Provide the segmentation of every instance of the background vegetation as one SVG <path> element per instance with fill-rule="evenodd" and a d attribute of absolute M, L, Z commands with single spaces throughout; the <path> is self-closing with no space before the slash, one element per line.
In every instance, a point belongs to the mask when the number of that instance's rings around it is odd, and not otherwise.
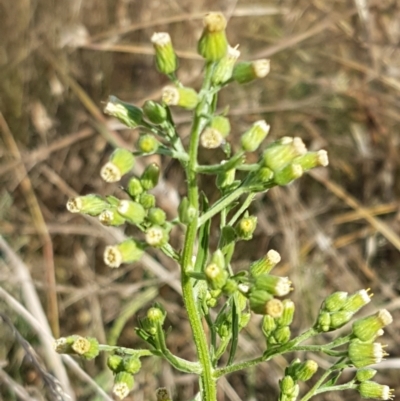
<path fill-rule="evenodd" d="M 223 11 L 230 21 L 227 32 L 231 45 L 240 44 L 242 59 L 271 58 L 271 73 L 262 81 L 243 87 L 233 85 L 221 93 L 221 108 L 228 104 L 233 132 L 230 141 L 234 148 L 240 135 L 255 121 L 262 118 L 272 125 L 270 137 L 301 136 L 310 149 L 328 149 L 331 166 L 308 175 L 289 187 L 275 188 L 253 204 L 259 223 L 254 239 L 237 252 L 236 265 L 240 269 L 272 248 L 278 250 L 284 259 L 276 269 L 277 274 L 291 277 L 295 287 L 292 298 L 297 305 L 295 331 L 311 326 L 323 297 L 336 290 L 352 291 L 370 287 L 375 294 L 372 304 L 361 313 L 366 314 L 383 307 L 393 313 L 394 321 L 383 337 L 391 357 L 380 366 L 378 382 L 392 386 L 399 397 L 400 329 L 400 215 L 398 210 L 400 191 L 400 110 L 400 4 L 395 0 L 291 0 L 275 1 L 251 0 L 185 1 L 167 0 L 79 0 L 59 1 L 1 0 L 0 5 L 0 134 L 0 235 L 0 309 L 43 358 L 47 369 L 55 370 L 45 352 L 48 346 L 11 299 L 23 303 L 40 322 L 40 307 L 31 300 L 37 292 L 55 336 L 76 333 L 127 346 L 142 346 L 133 330 L 137 318 L 153 301 L 161 301 L 168 311 L 169 345 L 172 351 L 190 359 L 194 356 L 191 332 L 179 299 L 178 267 L 155 251 L 141 262 L 112 271 L 102 263 L 103 246 L 118 240 L 118 231 L 99 226 L 94 220 L 70 214 L 64 209 L 67 198 L 76 194 L 120 192 L 116 185 L 104 185 L 98 171 L 116 143 L 133 149 L 138 132 L 127 129 L 102 115 L 102 104 L 110 94 L 140 105 L 147 99 L 157 99 L 167 79 L 155 71 L 149 38 L 154 31 L 168 31 L 181 58 L 180 78 L 186 85 L 196 87 L 202 70 L 194 49 L 201 30 L 201 19 L 206 11 Z M 22 399 L 51 399 L 39 371 L 30 360 L 15 333 L 2 322 L 0 332 L 0 398 L 13 401 L 18 390 Z M 220 383 L 220 400 L 276 400 L 277 383 L 286 365 L 284 357 L 249 372 L 233 375 Z M 171 389 L 175 401 L 189 399 L 196 392 L 196 378 L 179 374 L 162 362 L 149 358 L 140 373 L 131 400 L 154 400 L 154 389 L 163 385 Z M 167 159 L 151 158 L 137 160 L 138 173 L 150 159 L 163 165 L 163 180 L 156 192 L 159 204 L 173 217 L 184 187 L 179 167 Z M 239 344 L 238 358 L 248 358 L 264 347 L 259 321 L 255 316 Z M 76 370 L 67 369 L 77 400 L 102 399 Z M 101 357 L 94 362 L 79 363 L 105 389 L 113 384 Z M 357 392 L 321 395 L 320 400 L 357 400 Z M 182 139 L 188 133 L 189 113 L 176 114 Z M 218 150 L 201 152 L 203 162 L 217 162 L 221 156 Z M 214 188 L 204 179 L 203 189 L 215 201 Z M 328 362 L 310 354 L 322 367 Z M 179 245 L 182 236 L 172 239 Z"/>

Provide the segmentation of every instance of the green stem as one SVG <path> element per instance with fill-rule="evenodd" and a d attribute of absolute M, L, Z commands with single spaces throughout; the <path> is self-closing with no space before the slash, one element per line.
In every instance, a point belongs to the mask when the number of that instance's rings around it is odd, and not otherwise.
<path fill-rule="evenodd" d="M 233 226 L 237 220 L 248 208 L 254 199 L 256 195 L 255 193 L 250 193 L 247 197 L 246 199 L 238 210 L 235 214 L 231 219 L 228 224 L 229 226 Z"/>
<path fill-rule="evenodd" d="M 193 281 L 187 273 L 193 269 L 192 262 L 194 247 L 197 235 L 198 223 L 198 218 L 195 218 L 188 224 L 185 238 L 181 261 L 181 279 L 183 295 L 183 299 L 193 333 L 193 336 L 198 358 L 203 371 L 200 376 L 201 394 L 202 401 L 216 401 L 216 381 L 213 375 L 213 369 L 207 342 L 207 338 L 203 328 L 201 318 L 197 308 L 197 303 L 194 290 Z M 203 86 L 201 94 L 202 98 L 195 112 L 190 138 L 189 151 L 189 161 L 185 169 L 188 186 L 188 198 L 190 205 L 199 211 L 199 196 L 196 171 L 197 165 L 197 157 L 199 137 L 207 122 L 207 120 L 201 115 L 207 115 L 210 107 L 208 91 L 210 87 L 211 77 L 213 65 L 209 63 L 206 68 L 206 72 Z"/>

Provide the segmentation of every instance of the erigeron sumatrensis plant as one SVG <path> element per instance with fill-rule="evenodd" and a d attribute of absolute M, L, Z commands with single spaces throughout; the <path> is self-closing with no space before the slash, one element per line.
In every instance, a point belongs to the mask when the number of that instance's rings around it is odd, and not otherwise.
<path fill-rule="evenodd" d="M 159 166 L 150 163 L 140 177 L 131 177 L 125 187 L 126 199 L 118 199 L 112 196 L 87 195 L 68 200 L 68 211 L 97 216 L 104 225 L 134 224 L 144 233 L 143 239 L 129 238 L 119 244 L 105 247 L 104 262 L 112 268 L 139 260 L 148 247 L 158 248 L 180 265 L 183 300 L 191 327 L 198 360 L 193 363 L 171 353 L 166 346 L 165 311 L 159 303 L 151 307 L 136 329 L 137 334 L 150 346 L 147 350 L 97 344 L 97 340 L 73 335 L 55 341 L 55 349 L 61 353 L 77 354 L 89 360 L 102 351 L 109 352 L 108 366 L 115 375 L 113 393 L 121 399 L 125 398 L 134 386 L 134 377 L 140 370 L 142 357 L 163 357 L 178 371 L 199 375 L 199 393 L 195 400 L 216 401 L 217 380 L 225 375 L 269 361 L 276 356 L 295 351 L 310 351 L 324 353 L 336 362 L 323 371 L 313 360 L 292 360 L 279 383 L 279 401 L 306 400 L 323 392 L 356 389 L 363 398 L 392 399 L 393 393 L 389 387 L 372 381 L 376 371 L 367 367 L 380 362 L 386 355 L 383 345 L 375 341 L 392 319 L 388 311 L 382 310 L 371 316 L 354 321 L 350 332 L 324 345 L 301 345 L 319 334 L 333 331 L 346 325 L 361 308 L 370 302 L 371 295 L 367 289 L 349 295 L 345 292 L 336 292 L 324 299 L 313 327 L 295 337 L 290 328 L 295 310 L 295 304 L 287 297 L 293 289 L 291 280 L 270 274 L 281 255 L 270 249 L 264 257 L 251 263 L 247 270 L 233 273 L 231 262 L 237 242 L 251 240 L 258 219 L 247 211 L 255 196 L 275 186 L 287 185 L 312 168 L 328 165 L 327 151 L 309 152 L 300 138 L 284 137 L 259 149 L 269 132 L 270 126 L 264 121 L 256 121 L 241 137 L 239 151 L 232 153 L 227 141 L 230 130 L 229 118 L 216 112 L 218 91 L 232 82 L 243 84 L 266 76 L 269 71 L 269 60 L 238 62 L 239 50 L 228 45 L 225 32 L 226 20 L 221 13 L 209 13 L 204 20 L 204 29 L 198 44 L 198 51 L 205 61 L 203 84 L 199 91 L 183 86 L 176 76 L 178 63 L 169 34 L 156 32 L 152 37 L 157 69 L 170 78 L 172 85 L 163 89 L 161 102 L 148 101 L 140 108 L 111 96 L 104 112 L 119 119 L 129 127 L 143 129 L 134 154 L 125 149 L 116 149 L 101 170 L 101 177 L 108 182 L 116 182 L 130 172 L 138 155 L 162 154 L 178 160 L 186 174 L 187 196 L 182 199 L 177 212 L 179 219 L 168 221 L 165 212 L 156 206 L 155 197 L 148 192 L 156 186 L 160 172 Z M 248 323 L 252 313 L 263 315 L 261 329 L 265 339 L 266 351 L 252 360 L 236 361 L 235 356 L 240 332 Z M 182 144 L 170 111 L 171 105 L 183 108 L 192 112 L 191 134 L 187 148 Z M 211 205 L 197 185 L 200 173 L 214 176 L 221 198 Z M 199 165 L 197 156 L 199 146 L 209 149 L 222 147 L 226 159 L 216 165 Z M 183 249 L 174 249 L 169 242 L 169 233 L 176 224 L 185 230 Z M 209 249 L 210 222 L 218 215 L 220 224 L 218 247 L 214 252 Z M 299 396 L 299 382 L 309 380 L 319 369 L 320 377 L 306 394 Z M 347 367 L 355 367 L 353 378 L 345 384 L 336 384 L 342 372 Z M 260 152 L 258 163 L 246 164 L 246 153 Z M 161 400 L 171 399 L 165 389 L 159 389 L 156 397 Z"/>

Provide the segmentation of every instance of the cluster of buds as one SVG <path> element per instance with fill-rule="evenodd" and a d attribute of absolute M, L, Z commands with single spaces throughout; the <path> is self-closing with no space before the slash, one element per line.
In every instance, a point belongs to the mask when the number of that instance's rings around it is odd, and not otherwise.
<path fill-rule="evenodd" d="M 96 357 L 99 353 L 99 346 L 98 341 L 94 338 L 88 337 L 84 337 L 77 335 L 72 335 L 67 337 L 62 337 L 54 341 L 53 345 L 54 349 L 57 353 L 64 354 L 70 354 L 77 355 L 85 359 L 90 360 Z"/>
<path fill-rule="evenodd" d="M 335 330 L 343 326 L 350 321 L 355 313 L 370 302 L 372 296 L 369 292 L 369 290 L 361 290 L 349 296 L 347 292 L 338 291 L 332 294 L 326 298 L 321 307 L 315 327 L 318 331 L 325 332 Z"/>
<path fill-rule="evenodd" d="M 121 356 L 117 354 L 114 354 L 109 356 L 107 360 L 107 364 L 110 369 L 114 374 L 114 383 L 112 391 L 119 399 L 125 398 L 133 388 L 134 384 L 134 375 L 140 371 L 141 365 L 140 359 L 136 355 L 128 356 Z"/>

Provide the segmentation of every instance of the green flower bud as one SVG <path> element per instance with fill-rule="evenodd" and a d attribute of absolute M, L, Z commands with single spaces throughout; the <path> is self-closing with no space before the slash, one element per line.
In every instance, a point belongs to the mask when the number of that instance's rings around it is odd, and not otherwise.
<path fill-rule="evenodd" d="M 227 189 L 231 188 L 235 181 L 236 169 L 229 169 L 229 170 L 218 173 L 217 177 L 216 182 L 217 187 L 221 190 Z"/>
<path fill-rule="evenodd" d="M 377 372 L 377 370 L 369 368 L 363 368 L 365 369 L 361 369 L 357 370 L 356 376 L 356 380 L 360 382 L 364 382 L 373 378 Z"/>
<path fill-rule="evenodd" d="M 256 228 L 257 222 L 257 217 L 255 216 L 247 216 L 239 220 L 235 227 L 236 235 L 237 233 L 238 238 L 244 240 L 248 240 L 252 239 L 253 234 Z"/>
<path fill-rule="evenodd" d="M 149 100 L 144 103 L 143 107 L 143 111 L 144 113 L 151 123 L 158 125 L 161 124 L 166 121 L 168 115 L 167 112 L 166 108 L 162 105 L 156 102 Z"/>
<path fill-rule="evenodd" d="M 281 257 L 279 253 L 278 252 L 274 250 L 270 250 L 263 258 L 256 261 L 251 264 L 250 269 L 250 274 L 254 277 L 256 277 L 262 274 L 267 274 L 281 261 Z"/>
<path fill-rule="evenodd" d="M 101 168 L 100 174 L 103 180 L 107 182 L 115 182 L 120 181 L 123 175 L 127 173 L 131 170 L 134 165 L 134 157 L 131 152 L 126 149 L 121 148 L 117 148 L 111 155 L 108 162 Z"/>
<path fill-rule="evenodd" d="M 357 312 L 363 307 L 371 301 L 371 294 L 369 294 L 369 289 L 367 290 L 361 290 L 352 295 L 348 297 L 345 303 L 342 308 L 343 311 L 347 311 L 353 313 L 353 314 Z"/>
<path fill-rule="evenodd" d="M 343 326 L 350 321 L 353 316 L 353 312 L 339 311 L 331 313 L 331 318 L 330 329 L 337 329 Z"/>
<path fill-rule="evenodd" d="M 151 308 L 147 311 L 147 317 L 150 322 L 154 325 L 158 324 L 162 325 L 164 323 L 166 315 L 165 311 L 159 306 L 158 305 Z"/>
<path fill-rule="evenodd" d="M 277 328 L 273 334 L 273 337 L 275 341 L 275 345 L 280 344 L 286 344 L 290 339 L 291 335 L 291 331 L 289 327 L 288 326 L 285 326 Z"/>
<path fill-rule="evenodd" d="M 349 343 L 348 352 L 348 356 L 352 363 L 356 368 L 361 368 L 370 365 L 376 364 L 381 362 L 387 354 L 384 350 L 382 344 L 378 343 L 364 343 L 357 341 L 353 341 Z"/>
<path fill-rule="evenodd" d="M 205 267 L 204 272 L 206 276 L 207 282 L 209 285 L 211 289 L 215 290 L 222 289 L 225 285 L 228 279 L 229 275 L 227 271 L 223 267 L 216 263 L 212 263 Z"/>
<path fill-rule="evenodd" d="M 119 214 L 117 210 L 115 210 L 109 209 L 102 212 L 99 216 L 99 220 L 103 225 L 108 226 L 119 226 L 125 223 L 125 218 Z"/>
<path fill-rule="evenodd" d="M 211 263 L 216 264 L 222 269 L 225 269 L 225 257 L 223 253 L 220 249 L 217 249 L 213 254 L 211 259 Z"/>
<path fill-rule="evenodd" d="M 151 154 L 155 153 L 158 149 L 160 145 L 159 141 L 152 135 L 150 134 L 145 134 L 140 136 L 138 141 L 137 143 L 137 147 L 140 152 L 147 154 Z"/>
<path fill-rule="evenodd" d="M 286 277 L 282 277 L 274 276 L 267 274 L 263 274 L 256 277 L 254 281 L 254 289 L 257 290 L 266 291 L 273 295 L 279 296 L 283 296 L 288 294 L 292 289 L 291 285 L 291 281 Z"/>
<path fill-rule="evenodd" d="M 137 196 L 138 196 L 143 193 L 144 190 L 139 179 L 135 177 L 133 177 L 128 181 L 127 191 L 130 196 L 134 198 Z"/>
<path fill-rule="evenodd" d="M 208 127 L 201 133 L 200 138 L 200 145 L 206 149 L 213 149 L 217 148 L 222 145 L 225 141 L 224 142 L 224 138 L 221 133 L 217 130 L 213 128 L 209 127 Z"/>
<path fill-rule="evenodd" d="M 274 176 L 274 174 L 272 170 L 266 167 L 261 167 L 255 172 L 254 177 L 252 181 L 256 184 L 260 184 L 264 186 L 272 182 L 272 180 Z"/>
<path fill-rule="evenodd" d="M 265 291 L 252 289 L 250 293 L 249 300 L 249 304 L 250 308 L 253 312 L 257 314 L 266 315 L 267 313 L 266 306 L 268 301 L 269 301 L 274 298 L 273 297 L 272 295 Z"/>
<path fill-rule="evenodd" d="M 234 66 L 236 62 L 240 55 L 240 51 L 237 49 L 238 45 L 234 48 L 228 45 L 228 49 L 226 54 L 218 63 L 214 71 L 213 75 L 211 79 L 214 85 L 218 85 L 226 83 L 232 76 Z"/>
<path fill-rule="evenodd" d="M 163 225 L 166 221 L 166 215 L 165 211 L 159 208 L 152 208 L 148 211 L 148 215 L 147 217 L 150 223 L 151 223 L 155 225 Z"/>
<path fill-rule="evenodd" d="M 129 392 L 133 389 L 134 383 L 134 378 L 130 373 L 124 372 L 120 372 L 116 374 L 114 381 L 114 385 L 112 391 L 119 399 L 122 399 L 128 396 Z"/>
<path fill-rule="evenodd" d="M 279 140 L 268 146 L 264 152 L 262 158 L 261 164 L 269 168 L 275 172 L 282 170 L 286 166 L 290 163 L 292 163 L 295 158 L 304 155 L 307 151 L 307 150 L 301 138 L 297 137 L 293 138 L 289 137 L 284 137 Z"/>
<path fill-rule="evenodd" d="M 148 245 L 158 248 L 159 248 L 163 246 L 168 243 L 169 237 L 167 230 L 157 225 L 154 225 L 147 229 L 145 238 Z"/>
<path fill-rule="evenodd" d="M 117 373 L 121 371 L 123 371 L 123 359 L 121 356 L 117 355 L 113 354 L 115 355 L 110 355 L 107 359 L 107 365 L 112 372 Z"/>
<path fill-rule="evenodd" d="M 265 308 L 266 314 L 270 315 L 271 316 L 275 319 L 277 319 L 281 317 L 284 309 L 283 304 L 279 299 L 273 298 L 270 300 L 266 302 Z"/>
<path fill-rule="evenodd" d="M 148 190 L 152 189 L 157 185 L 159 178 L 160 173 L 160 169 L 158 165 L 155 163 L 151 163 L 153 164 L 148 165 L 143 173 L 140 178 L 140 181 L 142 186 L 144 190 Z"/>
<path fill-rule="evenodd" d="M 76 354 L 81 356 L 89 360 L 95 358 L 99 353 L 99 346 L 98 341 L 94 338 L 88 338 L 77 336 L 76 336 L 74 341 L 71 346 L 72 349 Z"/>
<path fill-rule="evenodd" d="M 147 193 L 143 193 L 140 195 L 139 202 L 145 209 L 149 209 L 153 207 L 155 207 L 156 201 L 155 196 L 152 194 Z"/>
<path fill-rule="evenodd" d="M 123 263 L 131 263 L 139 260 L 143 254 L 144 250 L 143 245 L 132 239 L 127 239 L 119 244 L 112 246 L 107 246 L 105 249 L 103 258 L 105 263 L 109 266 L 113 268 L 117 268 Z"/>
<path fill-rule="evenodd" d="M 187 197 L 184 197 L 178 207 L 178 213 L 179 219 L 182 224 L 188 224 L 195 218 L 197 214 L 197 209 L 192 206 L 191 206 Z"/>
<path fill-rule="evenodd" d="M 356 337 L 362 341 L 369 341 L 373 339 L 378 335 L 380 330 L 392 323 L 393 319 L 391 315 L 387 310 L 384 309 L 379 311 L 375 314 L 362 319 L 360 319 L 354 322 L 352 327 L 353 333 Z"/>
<path fill-rule="evenodd" d="M 170 35 L 167 33 L 161 32 L 159 33 L 154 33 L 151 38 L 156 54 L 155 58 L 156 62 L 157 69 L 162 73 L 167 75 L 171 74 L 177 70 L 178 66 L 178 61 L 174 49 L 172 45 Z"/>
<path fill-rule="evenodd" d="M 275 319 L 271 316 L 270 315 L 266 315 L 263 317 L 262 324 L 262 329 L 264 336 L 268 339 L 275 330 L 276 330 L 277 326 Z"/>
<path fill-rule="evenodd" d="M 291 395 L 293 392 L 294 387 L 295 389 L 295 383 L 292 377 L 290 376 L 285 376 L 279 383 L 281 391 L 284 395 Z"/>
<path fill-rule="evenodd" d="M 244 84 L 250 82 L 256 79 L 264 78 L 268 74 L 270 70 L 270 60 L 266 59 L 262 59 L 249 62 L 241 62 L 235 65 L 233 72 L 233 78 L 237 83 Z"/>
<path fill-rule="evenodd" d="M 290 373 L 289 373 L 293 378 L 296 381 L 300 380 L 301 381 L 306 381 L 312 378 L 312 376 L 316 373 L 318 369 L 318 364 L 314 361 L 310 360 L 304 361 L 306 362 L 296 364 L 288 369 Z"/>
<path fill-rule="evenodd" d="M 123 370 L 133 375 L 139 372 L 141 368 L 141 363 L 140 359 L 136 356 L 131 356 L 123 359 Z"/>
<path fill-rule="evenodd" d="M 281 317 L 277 319 L 277 324 L 282 327 L 283 326 L 288 326 L 292 323 L 294 315 L 295 308 L 295 304 L 290 300 L 286 299 L 282 301 L 282 302 L 284 309 Z"/>
<path fill-rule="evenodd" d="M 294 163 L 299 164 L 301 165 L 304 171 L 307 171 L 313 168 L 321 166 L 326 167 L 329 163 L 329 161 L 327 153 L 325 150 L 320 150 L 316 152 L 308 152 L 303 155 L 298 157 L 293 160 Z"/>
<path fill-rule="evenodd" d="M 117 209 L 119 214 L 125 218 L 128 222 L 135 225 L 140 224 L 144 221 L 146 214 L 145 210 L 141 204 L 133 201 L 127 200 L 121 200 Z"/>
<path fill-rule="evenodd" d="M 225 139 L 229 133 L 231 129 L 230 123 L 229 119 L 223 116 L 219 115 L 213 117 L 210 123 L 210 128 L 217 130 L 221 135 Z"/>
<path fill-rule="evenodd" d="M 222 13 L 212 12 L 206 15 L 203 21 L 204 29 L 201 37 L 198 43 L 198 53 L 209 62 L 217 61 L 221 59 L 226 55 L 228 48 L 228 44 L 225 31 L 227 22 Z"/>
<path fill-rule="evenodd" d="M 264 120 L 260 120 L 255 122 L 251 128 L 242 135 L 241 140 L 241 145 L 243 150 L 248 152 L 252 152 L 256 150 L 269 133 L 270 127 Z"/>
<path fill-rule="evenodd" d="M 114 96 L 110 96 L 106 105 L 104 109 L 104 113 L 112 116 L 116 118 L 127 126 L 131 128 L 135 128 L 140 125 L 142 121 L 142 117 L 143 113 L 141 109 L 131 104 L 122 101 Z"/>
<path fill-rule="evenodd" d="M 67 203 L 66 206 L 69 212 L 74 213 L 80 213 L 87 214 L 93 216 L 97 216 L 110 206 L 108 202 L 98 195 L 92 194 L 87 195 L 75 197 L 76 198 L 70 198 Z"/>
<path fill-rule="evenodd" d="M 303 171 L 302 167 L 298 164 L 293 163 L 286 166 L 281 170 L 277 172 L 275 172 L 274 178 L 274 182 L 278 185 L 283 186 L 287 185 L 293 181 L 294 180 L 301 177 L 303 175 Z"/>
<path fill-rule="evenodd" d="M 157 401 L 172 401 L 168 391 L 165 387 L 161 388 L 158 388 L 156 391 L 156 395 Z"/>
<path fill-rule="evenodd" d="M 163 88 L 162 93 L 162 100 L 166 105 L 171 106 L 179 106 L 189 110 L 193 110 L 197 105 L 199 100 L 197 92 L 193 88 L 179 87 L 168 86 Z"/>
<path fill-rule="evenodd" d="M 379 384 L 375 382 L 369 381 L 364 381 L 358 386 L 358 390 L 362 398 L 369 399 L 388 400 L 392 400 L 394 397 L 394 390 L 388 386 Z"/>
<path fill-rule="evenodd" d="M 324 332 L 327 332 L 331 330 L 331 316 L 329 312 L 321 311 L 319 314 L 316 325 L 317 330 Z"/>
<path fill-rule="evenodd" d="M 222 290 L 226 295 L 230 295 L 234 294 L 237 290 L 238 288 L 238 284 L 235 280 L 231 279 L 228 279 L 222 289 Z"/>
<path fill-rule="evenodd" d="M 335 312 L 341 310 L 341 309 L 345 303 L 346 302 L 348 293 L 346 292 L 340 291 L 334 293 L 330 295 L 324 300 L 322 308 L 327 311 L 330 312 Z"/>

